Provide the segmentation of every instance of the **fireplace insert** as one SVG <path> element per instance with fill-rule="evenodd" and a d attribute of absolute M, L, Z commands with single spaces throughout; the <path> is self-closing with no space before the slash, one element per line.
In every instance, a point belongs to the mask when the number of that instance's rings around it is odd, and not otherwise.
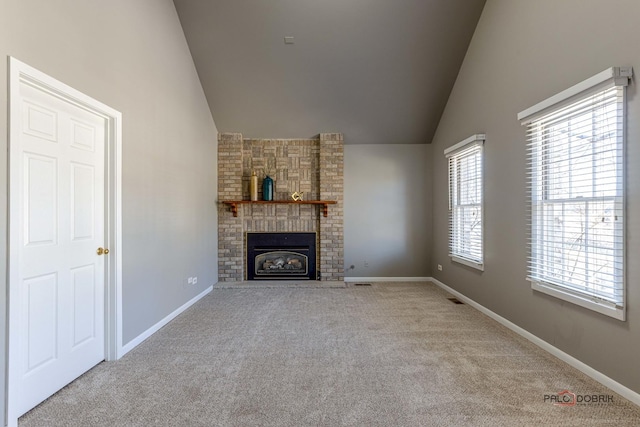
<path fill-rule="evenodd" d="M 298 280 L 302 279 L 317 280 L 316 265 L 316 233 L 310 232 L 279 232 L 269 233 L 247 232 L 247 280 L 288 280 Z"/>

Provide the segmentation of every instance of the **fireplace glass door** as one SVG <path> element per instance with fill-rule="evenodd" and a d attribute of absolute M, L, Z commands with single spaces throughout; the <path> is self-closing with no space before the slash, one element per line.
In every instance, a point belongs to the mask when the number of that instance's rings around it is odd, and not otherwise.
<path fill-rule="evenodd" d="M 308 255 L 291 251 L 273 251 L 256 255 L 255 264 L 255 277 L 263 276 L 282 275 L 308 275 Z"/>
<path fill-rule="evenodd" d="M 300 232 L 302 233 L 247 233 L 247 280 L 290 279 L 317 279 L 316 272 L 316 237 L 315 233 Z"/>

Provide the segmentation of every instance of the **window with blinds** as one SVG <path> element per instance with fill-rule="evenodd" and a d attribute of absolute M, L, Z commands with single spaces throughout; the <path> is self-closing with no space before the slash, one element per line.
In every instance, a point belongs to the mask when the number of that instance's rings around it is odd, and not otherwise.
<path fill-rule="evenodd" d="M 449 256 L 455 261 L 482 270 L 484 269 L 483 258 L 483 243 L 482 160 L 483 146 L 485 135 L 477 134 L 445 150 L 444 154 L 448 159 L 449 181 Z"/>
<path fill-rule="evenodd" d="M 528 277 L 535 289 L 617 318 L 624 320 L 624 148 L 625 90 L 631 71 L 627 69 L 612 68 L 519 115 L 522 122 L 527 127 L 528 187 L 530 222 Z"/>

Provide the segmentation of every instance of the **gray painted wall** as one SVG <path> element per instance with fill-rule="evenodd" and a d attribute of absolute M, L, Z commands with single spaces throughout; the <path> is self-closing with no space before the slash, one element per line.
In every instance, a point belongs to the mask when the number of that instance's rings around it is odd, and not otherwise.
<path fill-rule="evenodd" d="M 0 344 L 0 424 L 4 425 L 6 410 L 6 362 L 6 342 L 7 338 L 6 331 L 7 305 L 6 307 L 7 295 L 6 289 L 7 265 L 7 190 L 7 138 L 7 65 L 8 61 L 4 60 L 8 47 L 8 35 L 7 31 L 8 21 L 6 6 L 6 0 L 0 0 L 0 189 L 5 190 L 0 192 L 0 289 Z"/>
<path fill-rule="evenodd" d="M 640 122 L 640 101 L 635 83 L 628 91 L 627 186 L 627 262 L 628 321 L 621 322 L 531 290 L 526 279 L 525 130 L 516 119 L 517 113 L 611 66 L 635 65 L 635 73 L 640 72 L 640 35 L 637 18 L 640 14 L 640 3 L 636 0 L 488 0 L 434 139 L 433 150 L 433 265 L 442 264 L 445 271 L 432 270 L 436 278 L 539 337 L 635 391 L 640 393 L 640 372 L 636 365 L 640 349 L 640 265 L 636 262 L 640 257 Z M 475 133 L 487 133 L 485 152 L 485 272 L 480 273 L 451 262 L 447 255 L 447 166 L 442 150 Z"/>
<path fill-rule="evenodd" d="M 427 145 L 389 144 L 375 145 L 345 145 L 344 162 L 344 236 L 346 277 L 430 277 L 431 208 L 430 179 L 431 147 Z M 353 264 L 356 269 L 348 269 Z"/>
<path fill-rule="evenodd" d="M 91 96 L 123 113 L 123 321 L 125 344 L 162 319 L 217 280 L 217 214 L 215 202 L 217 183 L 216 173 L 217 133 L 173 4 L 171 0 L 117 0 L 105 2 L 66 0 L 0 0 L 0 50 L 0 57 L 12 56 Z M 0 187 L 6 188 L 7 162 L 6 84 L 0 84 Z M 6 193 L 2 192 L 0 198 L 0 277 L 2 289 L 6 289 Z M 0 318 L 4 322 L 5 291 L 0 293 Z M 198 284 L 187 287 L 185 280 L 189 276 L 199 276 Z M 6 67 L 4 63 L 0 68 L 0 81 L 6 82 Z M 0 392 L 5 392 L 3 377 Z M 4 405 L 4 398 L 0 395 L 0 405 Z M 5 355 L 3 344 L 0 357 Z"/>

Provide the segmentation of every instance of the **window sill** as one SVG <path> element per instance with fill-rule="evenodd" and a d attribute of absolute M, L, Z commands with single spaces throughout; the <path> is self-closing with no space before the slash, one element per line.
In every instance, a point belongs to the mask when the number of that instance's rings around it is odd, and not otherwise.
<path fill-rule="evenodd" d="M 625 309 L 618 307 L 613 304 L 608 304 L 604 302 L 596 301 L 591 299 L 586 296 L 583 297 L 569 292 L 565 292 L 555 287 L 539 282 L 531 281 L 531 288 L 536 291 L 546 294 L 582 307 L 616 319 L 621 321 L 625 321 Z"/>
<path fill-rule="evenodd" d="M 453 255 L 449 255 L 452 261 L 459 263 L 478 270 L 480 271 L 484 271 L 484 265 L 483 263 L 479 263 L 474 261 Z"/>

